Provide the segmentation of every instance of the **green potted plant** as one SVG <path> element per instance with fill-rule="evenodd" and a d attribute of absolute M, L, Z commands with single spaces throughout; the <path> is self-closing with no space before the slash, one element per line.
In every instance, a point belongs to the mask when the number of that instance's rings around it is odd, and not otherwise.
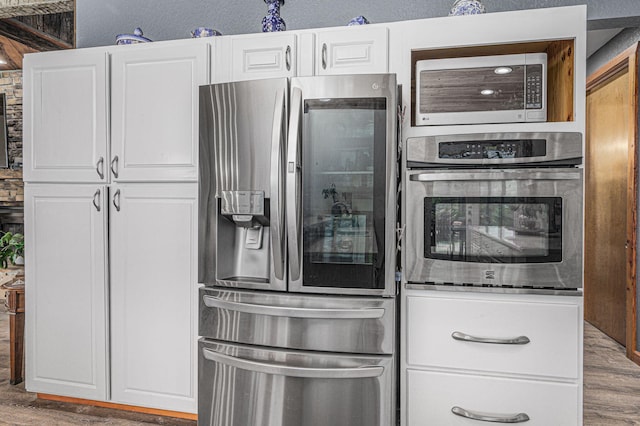
<path fill-rule="evenodd" d="M 9 267 L 10 262 L 15 265 L 24 263 L 24 236 L 19 233 L 4 232 L 0 238 L 0 267 L 5 268 Z"/>

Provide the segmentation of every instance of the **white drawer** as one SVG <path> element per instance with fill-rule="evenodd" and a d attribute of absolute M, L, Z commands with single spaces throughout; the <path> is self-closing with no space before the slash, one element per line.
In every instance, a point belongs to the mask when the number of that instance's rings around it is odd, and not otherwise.
<path fill-rule="evenodd" d="M 405 424 L 409 426 L 425 426 L 429 425 L 448 426 L 495 424 L 477 420 L 473 420 L 453 414 L 452 407 L 459 407 L 471 412 L 499 417 L 511 417 L 522 412 L 530 418 L 524 423 L 528 426 L 539 426 L 559 425 L 566 426 L 577 425 L 581 422 L 579 408 L 580 404 L 578 384 L 560 383 L 513 379 L 485 377 L 480 376 L 409 370 L 407 374 L 407 416 Z"/>
<path fill-rule="evenodd" d="M 456 298 L 408 296 L 406 300 L 406 353 L 408 366 L 426 366 L 553 377 L 576 379 L 580 377 L 580 337 L 581 311 L 579 305 L 574 302 L 547 303 L 519 301 L 484 300 Z M 455 331 L 476 337 L 496 339 L 509 339 L 525 335 L 530 341 L 525 344 L 506 344 L 480 343 L 456 340 L 451 336 Z M 556 296 L 560 302 L 562 296 Z"/>

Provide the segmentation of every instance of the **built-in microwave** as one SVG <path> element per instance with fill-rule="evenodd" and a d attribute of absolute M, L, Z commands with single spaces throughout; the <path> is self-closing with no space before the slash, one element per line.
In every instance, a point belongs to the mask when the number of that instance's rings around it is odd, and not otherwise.
<path fill-rule="evenodd" d="M 445 125 L 524 122 L 544 122 L 547 118 L 546 104 L 547 100 L 546 82 L 547 56 L 545 52 L 521 54 L 435 59 L 416 61 L 416 100 L 415 113 L 416 125 Z"/>

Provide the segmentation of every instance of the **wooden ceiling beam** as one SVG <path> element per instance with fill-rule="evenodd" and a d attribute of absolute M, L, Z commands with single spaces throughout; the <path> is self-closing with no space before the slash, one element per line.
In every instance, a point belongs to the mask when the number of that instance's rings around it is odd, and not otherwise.
<path fill-rule="evenodd" d="M 19 16 L 23 16 L 72 12 L 75 6 L 74 0 L 0 0 L 0 19 L 5 19 Z"/>
<path fill-rule="evenodd" d="M 37 30 L 19 21 L 11 19 L 0 20 L 0 36 L 13 40 L 37 51 L 45 51 L 65 49 L 69 49 L 73 47 L 72 45 L 43 32 Z"/>

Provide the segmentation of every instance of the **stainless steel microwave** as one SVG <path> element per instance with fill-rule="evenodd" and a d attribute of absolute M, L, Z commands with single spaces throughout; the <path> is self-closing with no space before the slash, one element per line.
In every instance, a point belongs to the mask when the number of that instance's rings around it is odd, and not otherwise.
<path fill-rule="evenodd" d="M 416 125 L 445 125 L 524 122 L 544 122 L 547 118 L 547 53 L 520 54 L 423 60 L 416 63 Z"/>

